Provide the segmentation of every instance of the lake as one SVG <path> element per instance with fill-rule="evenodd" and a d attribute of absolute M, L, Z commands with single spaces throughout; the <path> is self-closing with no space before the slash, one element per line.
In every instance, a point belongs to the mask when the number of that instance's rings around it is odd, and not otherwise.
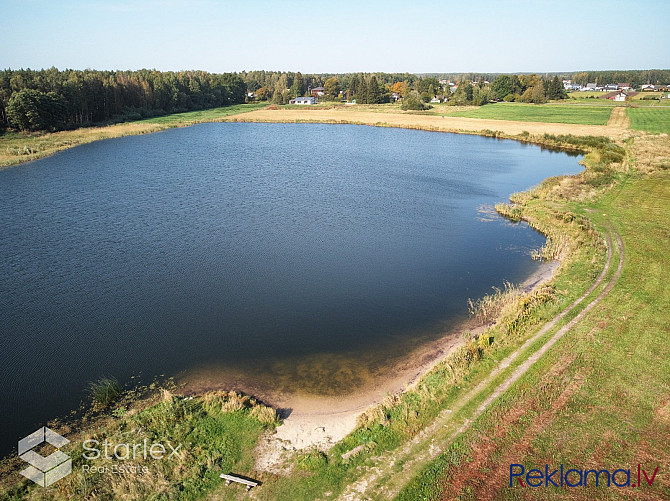
<path fill-rule="evenodd" d="M 544 238 L 525 224 L 513 224 L 492 213 L 490 206 L 551 176 L 580 172 L 576 157 L 509 140 L 420 131 L 348 125 L 222 123 L 199 125 L 147 135 L 99 141 L 0 172 L 0 423 L 0 453 L 9 453 L 19 439 L 54 417 L 65 414 L 83 401 L 88 382 L 109 374 L 123 383 L 196 372 L 204 368 L 257 381 L 327 395 L 355 391 L 369 375 L 440 335 L 467 316 L 467 299 L 480 297 L 506 281 L 521 282 L 541 266 L 528 255 L 544 243 Z"/>

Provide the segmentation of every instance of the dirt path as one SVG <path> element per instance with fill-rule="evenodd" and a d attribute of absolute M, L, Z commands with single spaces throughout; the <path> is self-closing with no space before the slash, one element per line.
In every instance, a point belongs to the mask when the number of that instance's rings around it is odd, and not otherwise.
<path fill-rule="evenodd" d="M 499 373 L 511 365 L 524 351 L 556 325 L 562 319 L 586 299 L 604 280 L 611 267 L 613 248 L 611 235 L 608 231 L 606 238 L 608 253 L 605 267 L 593 285 L 580 297 L 544 326 L 518 349 L 501 362 L 486 379 L 458 400 L 452 408 L 443 410 L 433 423 L 400 449 L 386 453 L 374 459 L 374 466 L 369 467 L 360 479 L 349 486 L 339 499 L 346 500 L 357 500 L 370 499 L 372 495 L 389 499 L 395 497 L 406 482 L 431 460 L 438 456 L 457 436 L 468 428 L 498 397 L 527 372 L 529 368 L 608 294 L 618 280 L 622 270 L 624 259 L 624 247 L 620 236 L 615 231 L 616 243 L 619 250 L 619 261 L 616 271 L 600 294 L 592 300 L 569 322 L 560 329 L 511 373 L 479 406 L 468 419 L 459 425 L 452 417 L 454 413 L 480 394 L 494 379 Z M 394 466 L 402 463 L 402 468 Z"/>
<path fill-rule="evenodd" d="M 611 115 L 606 126 L 623 129 L 629 129 L 630 121 L 627 115 L 625 107 L 614 107 L 612 110 Z"/>

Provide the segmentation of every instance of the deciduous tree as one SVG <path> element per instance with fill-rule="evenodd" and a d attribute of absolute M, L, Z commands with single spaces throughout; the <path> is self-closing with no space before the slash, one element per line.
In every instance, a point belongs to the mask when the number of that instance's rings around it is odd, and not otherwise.
<path fill-rule="evenodd" d="M 339 80 L 335 77 L 331 77 L 326 80 L 324 84 L 324 92 L 325 96 L 331 99 L 336 99 L 339 95 L 340 89 Z"/>

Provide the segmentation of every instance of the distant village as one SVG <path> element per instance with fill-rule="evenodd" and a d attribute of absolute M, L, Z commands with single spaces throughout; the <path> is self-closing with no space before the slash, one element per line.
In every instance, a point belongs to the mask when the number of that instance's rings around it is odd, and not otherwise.
<path fill-rule="evenodd" d="M 596 96 L 599 98 L 622 102 L 642 92 L 670 92 L 670 84 L 666 85 L 643 84 L 636 88 L 629 83 L 606 84 L 590 83 L 583 85 L 575 83 L 571 80 L 563 80 L 562 85 L 566 92 L 602 92 L 603 96 Z M 312 105 L 317 104 L 319 99 L 325 96 L 324 87 L 319 86 L 308 89 L 308 95 L 294 98 L 289 100 L 289 104 L 300 105 Z M 447 80 L 438 80 L 444 90 L 452 94 L 457 92 L 460 84 Z M 441 103 L 446 101 L 446 96 L 438 94 L 431 97 L 430 103 Z M 402 95 L 396 92 L 390 92 L 390 102 L 398 102 L 402 100 Z M 487 79 L 474 82 L 460 82 L 481 86 L 487 86 L 491 84 Z M 248 97 L 253 99 L 256 95 L 252 92 L 248 92 Z M 340 97 L 346 99 L 345 91 L 340 91 Z M 661 98 L 670 99 L 670 94 Z M 355 98 L 351 103 L 356 103 Z M 591 93 L 590 97 L 594 97 Z"/>
<path fill-rule="evenodd" d="M 665 85 L 643 84 L 636 89 L 629 83 L 608 84 L 588 83 L 585 85 L 574 83 L 570 80 L 563 80 L 562 82 L 565 90 L 569 92 L 602 92 L 606 94 L 600 97 L 621 102 L 641 92 L 670 92 L 670 85 Z M 666 98 L 670 98 L 669 94 Z"/>
<path fill-rule="evenodd" d="M 587 72 L 541 75 L 533 73 L 511 74 L 435 74 L 381 73 L 309 74 L 286 72 L 274 72 L 254 71 L 240 73 L 246 85 L 246 102 L 266 101 L 275 105 L 313 105 L 326 102 L 346 104 L 370 104 L 399 103 L 402 110 L 425 110 L 436 104 L 447 104 L 453 106 L 480 106 L 492 102 L 512 102 L 537 104 L 568 99 L 609 99 L 613 101 L 666 99 L 670 86 L 670 70 L 643 70 L 637 71 L 617 71 Z M 633 97 L 643 92 L 648 94 Z"/>

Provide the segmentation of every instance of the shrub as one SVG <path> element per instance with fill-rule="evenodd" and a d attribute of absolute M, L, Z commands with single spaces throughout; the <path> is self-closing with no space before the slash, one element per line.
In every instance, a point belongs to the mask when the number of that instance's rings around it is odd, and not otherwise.
<path fill-rule="evenodd" d="M 405 96 L 402 101 L 401 108 L 403 110 L 426 110 L 427 108 L 422 100 L 420 95 L 416 91 L 412 91 Z"/>
<path fill-rule="evenodd" d="M 112 377 L 102 377 L 96 381 L 90 382 L 88 391 L 94 403 L 106 408 L 119 397 L 122 391 L 122 387 L 116 378 Z"/>
<path fill-rule="evenodd" d="M 297 464 L 300 469 L 308 471 L 316 471 L 321 469 L 327 465 L 328 461 L 328 457 L 323 452 L 319 451 L 314 451 L 307 454 L 298 460 Z"/>
<path fill-rule="evenodd" d="M 270 424 L 274 423 L 278 421 L 278 417 L 277 412 L 273 408 L 262 405 L 256 405 L 250 410 L 250 415 L 258 420 L 261 424 Z"/>

